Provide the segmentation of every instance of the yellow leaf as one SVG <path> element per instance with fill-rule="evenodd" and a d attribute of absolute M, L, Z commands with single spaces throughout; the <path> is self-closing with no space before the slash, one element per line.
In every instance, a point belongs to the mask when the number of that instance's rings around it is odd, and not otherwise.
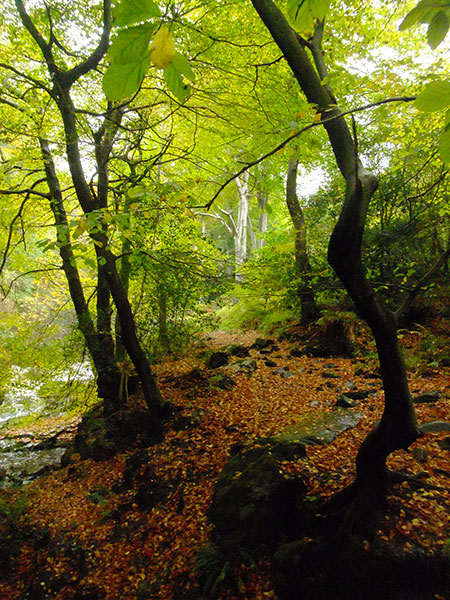
<path fill-rule="evenodd" d="M 157 69 L 165 69 L 171 62 L 175 55 L 175 43 L 169 31 L 166 27 L 161 27 L 154 37 L 151 49 L 151 60 Z"/>

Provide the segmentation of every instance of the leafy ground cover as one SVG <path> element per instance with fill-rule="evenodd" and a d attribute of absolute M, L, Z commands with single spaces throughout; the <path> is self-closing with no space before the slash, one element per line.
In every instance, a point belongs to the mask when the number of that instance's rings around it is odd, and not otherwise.
<path fill-rule="evenodd" d="M 311 358 L 297 351 L 300 344 L 286 340 L 267 350 L 249 349 L 257 367 L 252 373 L 236 373 L 230 365 L 208 370 L 198 347 L 182 359 L 167 361 L 156 369 L 164 398 L 183 408 L 174 418 L 163 442 L 144 449 L 127 451 L 103 462 L 73 458 L 69 465 L 40 478 L 20 490 L 3 491 L 0 505 L 2 534 L 0 597 L 5 599 L 104 600 L 134 599 L 190 600 L 203 598 L 195 572 L 198 549 L 207 543 L 212 528 L 206 516 L 217 478 L 233 447 L 261 436 L 271 435 L 310 416 L 330 412 L 343 392 L 367 392 L 368 396 L 347 410 L 364 414 L 360 424 L 337 436 L 331 444 L 307 446 L 307 459 L 282 463 L 286 473 L 300 472 L 307 477 L 310 495 L 327 498 L 351 481 L 354 474 L 354 460 L 358 446 L 382 412 L 382 393 L 371 348 L 364 339 L 358 341 L 367 349 L 357 358 Z M 449 432 L 427 433 L 406 452 L 395 453 L 390 459 L 390 467 L 425 482 L 424 488 L 407 481 L 399 482 L 389 495 L 386 515 L 377 533 L 380 538 L 408 551 L 420 546 L 431 553 L 443 551 L 450 536 L 450 467 Z M 424 355 L 424 330 L 418 329 L 404 333 L 403 341 L 408 357 L 422 356 L 422 361 L 413 360 L 410 380 L 419 422 L 450 421 L 450 369 Z M 216 599 L 276 599 L 270 580 L 268 561 L 260 556 L 255 563 L 243 560 L 231 573 L 234 589 L 216 586 Z M 204 343 L 214 349 L 237 343 L 248 347 L 255 341 L 256 333 L 232 335 L 216 331 Z M 210 377 L 220 371 L 230 375 L 236 384 L 230 389 L 220 389 Z M 448 340 L 446 326 L 436 320 L 432 325 L 436 335 Z M 51 432 L 64 424 L 53 421 L 45 425 Z"/>

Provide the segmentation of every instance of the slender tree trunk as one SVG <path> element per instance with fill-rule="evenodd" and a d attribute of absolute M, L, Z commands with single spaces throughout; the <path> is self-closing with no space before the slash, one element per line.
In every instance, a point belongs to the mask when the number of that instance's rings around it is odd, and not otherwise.
<path fill-rule="evenodd" d="M 357 530 L 365 527 L 377 508 L 376 499 L 383 495 L 386 478 L 386 457 L 395 450 L 408 448 L 420 435 L 407 382 L 406 370 L 397 339 L 397 325 L 395 315 L 378 301 L 365 276 L 361 258 L 361 244 L 368 204 L 378 185 L 376 177 L 363 168 L 358 157 L 357 145 L 339 109 L 328 85 L 322 85 L 326 70 L 321 51 L 323 23 L 317 27 L 312 40 L 307 43 L 313 55 L 314 66 L 310 60 L 301 39 L 292 29 L 281 12 L 271 0 L 251 0 L 254 7 L 282 52 L 308 101 L 317 106 L 330 140 L 337 164 L 346 182 L 346 193 L 340 216 L 330 240 L 328 255 L 330 263 L 342 281 L 360 313 L 370 326 L 376 341 L 385 395 L 385 406 L 382 418 L 363 443 L 357 455 L 356 504 L 352 516 L 351 528 Z"/>
<path fill-rule="evenodd" d="M 295 234 L 295 271 L 298 282 L 297 287 L 297 292 L 301 305 L 301 320 L 302 324 L 306 325 L 315 321 L 319 318 L 320 312 L 317 307 L 313 290 L 311 283 L 311 269 L 307 245 L 307 229 L 301 205 L 298 198 L 297 189 L 298 159 L 293 158 L 289 161 L 286 185 L 286 200 L 289 212 L 294 226 Z"/>
<path fill-rule="evenodd" d="M 236 273 L 235 277 L 237 282 L 242 282 L 243 280 L 242 268 L 247 257 L 247 235 L 249 204 L 249 195 L 248 172 L 241 176 L 241 179 L 237 178 L 235 180 L 239 196 L 238 215 L 236 223 L 236 232 L 234 237 Z"/>
<path fill-rule="evenodd" d="M 44 164 L 47 182 L 50 192 L 50 204 L 55 220 L 57 230 L 59 250 L 62 261 L 62 265 L 68 284 L 69 290 L 76 314 L 79 328 L 83 336 L 97 373 L 98 396 L 104 399 L 106 406 L 106 410 L 118 409 L 118 388 L 120 377 L 114 358 L 114 353 L 109 351 L 110 335 L 110 329 L 103 319 L 102 311 L 105 307 L 102 288 L 98 290 L 98 304 L 101 308 L 98 320 L 98 329 L 95 328 L 84 294 L 71 243 L 67 218 L 60 186 L 51 152 L 47 140 L 39 139 Z M 107 299 L 106 304 L 109 307 L 109 290 L 106 292 Z"/>
<path fill-rule="evenodd" d="M 268 230 L 268 215 L 266 209 L 268 202 L 268 195 L 264 193 L 260 190 L 258 190 L 257 195 L 258 209 L 259 213 L 258 222 L 260 237 L 258 245 L 259 248 L 263 248 L 266 244 L 266 239 L 265 237 Z"/>

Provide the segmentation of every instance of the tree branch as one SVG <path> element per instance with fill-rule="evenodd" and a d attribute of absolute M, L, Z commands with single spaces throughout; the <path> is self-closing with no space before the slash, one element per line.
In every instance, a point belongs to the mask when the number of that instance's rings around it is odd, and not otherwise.
<path fill-rule="evenodd" d="M 208 203 L 204 205 L 191 207 L 192 208 L 202 208 L 209 209 L 224 189 L 234 180 L 254 166 L 259 164 L 282 149 L 299 136 L 313 128 L 325 125 L 330 122 L 342 117 L 360 112 L 389 103 L 400 102 L 412 102 L 416 100 L 416 96 L 404 96 L 402 97 L 395 97 L 373 102 L 366 105 L 345 111 L 339 114 L 317 122 L 312 123 L 304 127 L 300 130 L 292 134 L 271 150 L 257 159 L 248 163 L 237 172 L 228 178 L 219 188 Z"/>

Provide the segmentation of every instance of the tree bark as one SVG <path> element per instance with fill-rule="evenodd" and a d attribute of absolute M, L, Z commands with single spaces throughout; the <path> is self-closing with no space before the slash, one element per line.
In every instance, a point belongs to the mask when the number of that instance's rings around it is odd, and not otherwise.
<path fill-rule="evenodd" d="M 241 179 L 237 178 L 235 180 L 238 191 L 239 197 L 238 214 L 236 224 L 236 232 L 234 237 L 235 251 L 235 259 L 236 271 L 235 278 L 237 282 L 242 282 L 244 278 L 242 271 L 243 266 L 247 257 L 247 235 L 249 204 L 249 194 L 248 173 L 241 175 Z"/>
<path fill-rule="evenodd" d="M 118 409 L 118 388 L 120 376 L 114 357 L 114 352 L 109 352 L 108 346 L 110 333 L 102 319 L 101 312 L 98 318 L 98 326 L 106 329 L 96 329 L 85 298 L 71 242 L 68 223 L 62 194 L 54 163 L 48 141 L 41 138 L 39 142 L 43 159 L 47 183 L 50 193 L 49 199 L 52 212 L 54 216 L 57 232 L 59 251 L 71 298 L 74 306 L 79 328 L 83 336 L 97 374 L 97 384 L 99 397 L 104 399 L 106 410 Z M 104 302 L 102 298 L 98 302 L 98 307 L 104 308 Z M 102 291 L 98 290 L 98 298 L 102 296 Z M 109 289 L 107 295 L 109 300 Z"/>
<path fill-rule="evenodd" d="M 258 245 L 258 248 L 262 248 L 266 245 L 266 241 L 265 237 L 268 230 L 268 215 L 266 209 L 268 202 L 268 194 L 264 193 L 258 189 L 257 194 L 258 209 L 259 213 L 258 222 L 260 237 Z"/>
<path fill-rule="evenodd" d="M 311 283 L 311 268 L 307 246 L 307 229 L 302 208 L 299 201 L 297 190 L 298 158 L 293 158 L 289 161 L 286 184 L 286 201 L 295 231 L 295 273 L 298 281 L 297 286 L 297 293 L 301 306 L 301 323 L 307 325 L 317 320 L 320 316 L 320 312 L 316 304 L 314 293 Z"/>
<path fill-rule="evenodd" d="M 385 405 L 382 419 L 362 444 L 357 456 L 356 501 L 351 524 L 352 529 L 365 528 L 367 519 L 373 516 L 375 499 L 384 493 L 386 477 L 386 458 L 392 451 L 408 447 L 420 435 L 408 386 L 405 366 L 398 342 L 396 317 L 390 310 L 379 302 L 365 276 L 361 255 L 361 245 L 368 204 L 378 185 L 376 177 L 362 166 L 358 156 L 357 143 L 345 121 L 328 86 L 321 85 L 324 64 L 320 46 L 323 27 L 319 25 L 312 40 L 307 43 L 295 33 L 272 0 L 251 0 L 255 9 L 281 50 L 308 101 L 316 105 L 328 135 L 338 167 L 346 181 L 346 194 L 338 221 L 331 236 L 328 252 L 329 262 L 342 281 L 362 317 L 367 321 L 375 337 L 385 395 Z M 306 45 L 310 46 L 316 68 L 312 63 L 305 49 Z M 331 121 L 326 121 L 331 117 L 336 117 Z"/>

